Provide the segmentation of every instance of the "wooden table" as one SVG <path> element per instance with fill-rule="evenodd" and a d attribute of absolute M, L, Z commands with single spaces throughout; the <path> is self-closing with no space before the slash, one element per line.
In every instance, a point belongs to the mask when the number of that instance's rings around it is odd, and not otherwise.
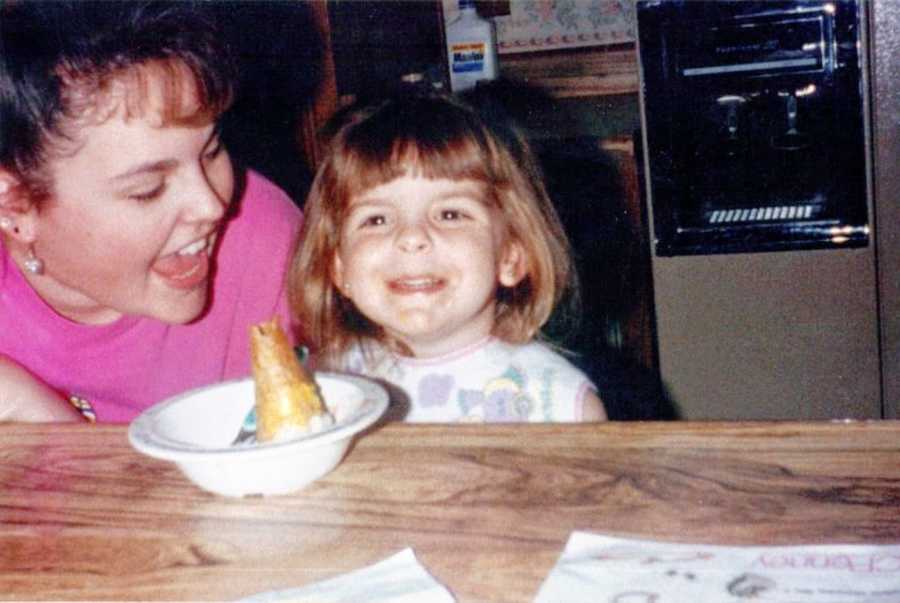
<path fill-rule="evenodd" d="M 406 547 L 462 602 L 531 602 L 574 529 L 686 542 L 730 544 L 900 543 L 900 422 L 848 423 L 613 423 L 602 425 L 472 426 L 388 425 L 362 439 L 336 471 L 298 494 L 275 498 L 224 499 L 198 490 L 171 464 L 144 457 L 129 447 L 124 426 L 0 425 L 0 599 L 231 600 L 268 590 L 294 587 L 374 563 Z"/>

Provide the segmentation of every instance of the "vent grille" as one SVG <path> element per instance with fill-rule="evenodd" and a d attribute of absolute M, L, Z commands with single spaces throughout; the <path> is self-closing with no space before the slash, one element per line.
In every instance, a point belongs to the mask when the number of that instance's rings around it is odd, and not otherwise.
<path fill-rule="evenodd" d="M 815 205 L 798 205 L 794 206 L 785 206 L 725 209 L 711 211 L 708 220 L 709 224 L 717 224 L 749 222 L 759 222 L 793 220 L 806 220 L 812 217 L 816 209 Z"/>

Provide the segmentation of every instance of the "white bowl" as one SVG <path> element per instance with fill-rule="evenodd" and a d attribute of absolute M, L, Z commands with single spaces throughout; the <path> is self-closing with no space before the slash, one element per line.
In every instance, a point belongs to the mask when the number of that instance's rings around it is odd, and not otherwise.
<path fill-rule="evenodd" d="M 334 425 L 320 432 L 275 443 L 232 445 L 247 414 L 255 405 L 254 384 L 251 378 L 226 382 L 189 391 L 159 403 L 146 410 L 131 423 L 128 434 L 132 447 L 152 457 L 173 461 L 190 480 L 203 489 L 225 496 L 237 497 L 256 494 L 267 495 L 283 494 L 299 490 L 334 469 L 344 456 L 355 434 L 372 425 L 386 411 L 389 397 L 382 387 L 366 379 L 331 373 L 315 373 L 326 406 L 336 419 Z"/>

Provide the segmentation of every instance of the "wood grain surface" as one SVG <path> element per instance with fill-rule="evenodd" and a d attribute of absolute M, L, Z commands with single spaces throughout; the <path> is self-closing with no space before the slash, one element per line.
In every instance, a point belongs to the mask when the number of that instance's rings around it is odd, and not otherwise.
<path fill-rule="evenodd" d="M 411 546 L 422 564 L 462 602 L 531 602 L 573 530 L 674 541 L 719 544 L 900 543 L 900 421 L 823 423 L 613 423 L 596 425 L 452 426 L 388 424 L 363 437 L 334 472 L 299 493 L 282 497 L 226 499 L 198 490 L 170 463 L 147 458 L 131 449 L 123 426 L 0 425 L 0 598 L 11 600 L 233 600 L 264 591 L 295 587 L 373 563 Z"/>

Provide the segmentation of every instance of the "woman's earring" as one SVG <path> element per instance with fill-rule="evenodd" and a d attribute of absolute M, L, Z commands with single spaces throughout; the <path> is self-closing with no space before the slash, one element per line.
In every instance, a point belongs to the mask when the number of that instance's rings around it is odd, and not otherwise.
<path fill-rule="evenodd" d="M 44 262 L 36 256 L 32 245 L 29 249 L 29 254 L 24 263 L 25 270 L 32 274 L 37 275 L 43 274 L 44 268 Z"/>

